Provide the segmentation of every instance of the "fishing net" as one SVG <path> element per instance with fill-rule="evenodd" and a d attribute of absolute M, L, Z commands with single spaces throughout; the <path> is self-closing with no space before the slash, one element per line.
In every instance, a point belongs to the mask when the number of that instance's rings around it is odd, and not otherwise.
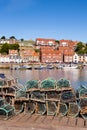
<path fill-rule="evenodd" d="M 71 91 L 65 91 L 61 93 L 61 102 L 71 102 L 76 100 L 75 94 Z"/>
<path fill-rule="evenodd" d="M 77 98 L 81 98 L 79 97 L 82 96 L 85 91 L 86 89 L 87 91 L 87 87 L 84 85 L 79 85 L 81 86 L 76 89 L 76 94 Z M 82 91 L 82 92 L 81 93 L 81 91 Z"/>
<path fill-rule="evenodd" d="M 4 105 L 5 100 L 0 97 L 0 107 Z"/>
<path fill-rule="evenodd" d="M 61 79 L 57 81 L 57 88 L 65 88 L 70 87 L 70 81 L 69 81 L 65 79 Z"/>
<path fill-rule="evenodd" d="M 26 98 L 27 97 L 26 92 L 25 90 L 21 89 L 20 90 L 16 92 L 16 98 Z"/>
<path fill-rule="evenodd" d="M 5 99 L 0 98 L 0 115 L 1 115 L 7 118 L 14 114 L 15 112 L 14 111 L 14 107 L 12 106 L 8 103 L 7 103 Z"/>
<path fill-rule="evenodd" d="M 33 100 L 45 101 L 43 100 L 45 100 L 45 93 L 38 91 L 34 91 L 30 92 L 31 97 L 29 97 Z"/>
<path fill-rule="evenodd" d="M 87 89 L 83 88 L 85 89 L 81 89 L 79 92 L 79 97 L 87 97 Z"/>
<path fill-rule="evenodd" d="M 80 99 L 80 100 L 79 104 L 81 108 L 87 107 L 87 98 L 84 98 Z"/>
<path fill-rule="evenodd" d="M 44 80 L 41 82 L 41 88 L 46 89 L 54 89 L 55 87 L 56 81 L 54 79 L 48 78 Z"/>
<path fill-rule="evenodd" d="M 24 106 L 23 102 L 17 101 L 14 103 L 15 112 L 16 114 L 20 113 L 24 110 Z"/>
<path fill-rule="evenodd" d="M 42 115 L 46 113 L 46 107 L 45 103 L 37 102 L 36 104 L 36 108 L 35 112 L 38 114 L 41 114 Z"/>
<path fill-rule="evenodd" d="M 79 107 L 77 103 L 69 103 L 69 107 L 68 114 L 69 116 L 74 117 L 78 116 L 79 112 Z"/>
<path fill-rule="evenodd" d="M 52 91 L 48 91 L 46 95 L 48 95 L 45 97 L 49 100 L 50 99 L 60 100 L 61 93 L 60 92 Z"/>
<path fill-rule="evenodd" d="M 80 106 L 80 110 L 81 108 L 80 113 L 83 118 L 83 119 L 87 119 L 87 98 L 83 98 L 81 99 L 80 100 L 79 104 Z"/>
<path fill-rule="evenodd" d="M 35 111 L 36 103 L 32 101 L 30 101 L 26 103 L 26 108 L 25 112 L 31 114 L 33 114 Z"/>
<path fill-rule="evenodd" d="M 30 89 L 34 88 L 38 88 L 38 81 L 36 80 L 31 80 L 27 82 L 26 85 L 25 85 L 27 90 Z"/>
<path fill-rule="evenodd" d="M 48 101 L 46 102 L 47 106 L 47 115 L 55 115 L 57 110 L 57 106 L 56 102 L 52 101 Z"/>
<path fill-rule="evenodd" d="M 65 116 L 67 114 L 68 110 L 67 105 L 64 103 L 59 103 L 59 112 L 58 112 L 60 116 Z"/>

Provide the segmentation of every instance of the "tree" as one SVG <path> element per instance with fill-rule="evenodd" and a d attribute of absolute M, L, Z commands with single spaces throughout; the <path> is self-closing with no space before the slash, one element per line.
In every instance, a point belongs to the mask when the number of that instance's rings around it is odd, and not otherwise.
<path fill-rule="evenodd" d="M 6 38 L 7 37 L 3 36 L 0 38 L 5 40 Z"/>
<path fill-rule="evenodd" d="M 5 44 L 3 44 L 0 50 L 0 53 L 4 54 L 8 54 L 9 52 L 9 46 L 6 42 Z"/>
<path fill-rule="evenodd" d="M 9 44 L 9 49 L 18 50 L 19 48 L 19 44 L 15 43 L 17 44 Z"/>
<path fill-rule="evenodd" d="M 10 39 L 16 39 L 15 36 L 11 36 Z"/>
<path fill-rule="evenodd" d="M 23 38 L 20 39 L 22 43 L 24 40 Z"/>
<path fill-rule="evenodd" d="M 77 52 L 79 54 L 84 54 L 85 52 L 85 45 L 81 42 L 80 41 L 77 45 L 76 50 L 75 48 L 75 52 Z"/>
<path fill-rule="evenodd" d="M 19 52 L 19 44 L 15 43 L 17 44 L 10 44 L 4 43 L 6 44 L 3 44 L 0 50 L 0 53 L 4 54 L 2 53 L 8 54 L 9 53 L 9 49 L 12 50 L 18 50 Z"/>

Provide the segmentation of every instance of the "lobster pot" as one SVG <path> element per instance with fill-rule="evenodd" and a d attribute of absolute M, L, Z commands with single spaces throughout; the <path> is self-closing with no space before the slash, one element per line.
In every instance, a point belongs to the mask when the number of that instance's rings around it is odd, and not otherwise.
<path fill-rule="evenodd" d="M 59 112 L 58 112 L 60 116 L 65 116 L 67 113 L 68 112 L 68 108 L 66 104 L 64 103 L 59 103 Z"/>
<path fill-rule="evenodd" d="M 56 102 L 52 101 L 47 101 L 46 103 L 47 111 L 47 115 L 55 115 L 57 110 L 57 106 Z"/>
<path fill-rule="evenodd" d="M 67 92 L 63 92 L 61 95 L 61 102 L 66 102 L 64 103 L 72 102 L 76 100 L 75 95 L 72 91 L 65 91 Z"/>
<path fill-rule="evenodd" d="M 46 79 L 41 82 L 41 89 L 46 89 L 44 90 L 48 89 L 47 90 L 55 89 L 56 83 L 57 82 L 53 79 L 49 78 Z"/>
<path fill-rule="evenodd" d="M 26 98 L 27 95 L 25 90 L 21 89 L 17 91 L 16 94 L 16 99 L 22 98 Z"/>
<path fill-rule="evenodd" d="M 87 97 L 87 89 L 83 88 L 85 89 L 81 89 L 79 93 L 79 97 L 81 98 L 82 97 Z"/>
<path fill-rule="evenodd" d="M 2 117 L 7 119 L 8 118 L 15 114 L 14 110 L 14 106 L 13 108 L 10 104 L 5 104 L 1 107 L 0 108 L 0 116 L 2 116 Z"/>
<path fill-rule="evenodd" d="M 81 109 L 87 107 L 87 98 L 84 98 L 80 99 L 80 100 L 79 104 Z"/>
<path fill-rule="evenodd" d="M 42 115 L 46 113 L 46 104 L 45 103 L 37 102 L 36 105 L 35 111 L 37 114 L 41 114 Z"/>
<path fill-rule="evenodd" d="M 67 80 L 63 78 L 57 81 L 57 87 L 56 85 L 57 89 L 68 88 L 70 87 L 70 81 Z"/>
<path fill-rule="evenodd" d="M 5 99 L 1 98 L 0 99 L 0 116 L 7 119 L 8 118 L 14 114 L 15 114 L 14 107 L 12 106 L 8 103 L 7 103 Z"/>
<path fill-rule="evenodd" d="M 23 102 L 17 101 L 14 103 L 15 113 L 17 114 L 23 112 L 24 108 L 24 106 Z"/>
<path fill-rule="evenodd" d="M 26 86 L 26 90 L 33 89 L 37 88 L 36 89 L 38 88 L 38 80 L 30 80 L 26 83 L 25 88 Z"/>
<path fill-rule="evenodd" d="M 79 85 L 81 86 L 77 88 L 76 92 L 76 96 L 79 98 L 85 96 L 86 96 L 87 92 L 87 89 L 85 85 Z"/>
<path fill-rule="evenodd" d="M 62 93 L 55 91 L 48 91 L 46 95 L 46 99 L 48 100 L 51 99 L 49 100 L 53 99 L 56 100 L 60 100 L 60 94 Z"/>
<path fill-rule="evenodd" d="M 79 103 L 81 111 L 80 112 L 81 116 L 85 119 L 87 119 L 87 98 L 83 98 L 82 100 L 81 98 Z"/>
<path fill-rule="evenodd" d="M 31 114 L 32 114 L 36 111 L 35 110 L 36 103 L 32 101 L 30 101 L 26 103 L 26 108 L 25 112 Z"/>
<path fill-rule="evenodd" d="M 0 107 L 4 105 L 5 101 L 6 100 L 0 97 Z"/>
<path fill-rule="evenodd" d="M 10 103 L 11 105 L 12 103 L 12 97 L 8 96 L 5 97 L 6 102 Z"/>
<path fill-rule="evenodd" d="M 31 100 L 35 100 L 40 101 L 38 100 L 42 101 L 45 101 L 45 93 L 44 92 L 36 91 L 32 91 L 34 92 L 30 92 L 30 96 Z"/>
<path fill-rule="evenodd" d="M 69 103 L 69 105 L 68 116 L 73 117 L 75 117 L 79 115 L 79 108 L 77 103 Z"/>
<path fill-rule="evenodd" d="M 87 108 L 82 108 L 84 109 L 81 109 L 80 113 L 83 119 L 87 120 Z"/>

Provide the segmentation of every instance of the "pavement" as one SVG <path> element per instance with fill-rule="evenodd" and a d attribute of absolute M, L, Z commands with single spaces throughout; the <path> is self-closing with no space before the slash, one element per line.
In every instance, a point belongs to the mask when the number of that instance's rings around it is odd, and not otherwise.
<path fill-rule="evenodd" d="M 18 115 L 16 115 L 14 116 L 8 119 L 9 120 L 0 119 L 0 130 L 75 130 L 73 129 L 78 130 L 87 130 L 87 121 L 82 119 L 83 118 L 73 118 L 65 116 L 66 117 L 56 116 L 49 116 L 43 115 L 45 116 L 35 114 L 31 115 L 23 113 L 22 113 Z"/>

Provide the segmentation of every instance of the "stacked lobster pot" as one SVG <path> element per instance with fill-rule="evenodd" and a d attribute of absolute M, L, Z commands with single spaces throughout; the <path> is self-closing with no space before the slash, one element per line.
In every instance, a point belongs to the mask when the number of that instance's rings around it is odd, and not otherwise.
<path fill-rule="evenodd" d="M 46 114 L 47 115 L 53 115 L 51 116 L 57 115 L 64 116 L 66 115 L 70 117 L 76 117 L 80 114 L 79 113 L 83 116 L 82 117 L 86 119 L 87 117 L 87 91 L 86 87 L 81 87 L 78 89 L 78 93 L 77 94 L 71 86 L 70 81 L 67 80 L 63 78 L 58 80 L 52 79 L 53 78 L 48 78 L 41 81 L 35 80 L 29 80 L 23 88 L 18 90 L 16 93 L 15 101 L 14 106 L 15 104 L 15 110 L 19 112 L 25 111 L 25 113 L 33 114 L 34 113 L 42 115 Z"/>
<path fill-rule="evenodd" d="M 47 115 L 56 115 L 58 103 L 59 95 L 56 91 L 56 80 L 55 80 L 51 78 L 48 78 L 46 79 L 41 82 L 41 87 L 40 85 L 41 89 L 41 90 L 44 94 L 45 92 L 45 98 L 46 96 L 45 101 Z"/>
<path fill-rule="evenodd" d="M 81 116 L 85 119 L 87 119 L 87 87 L 85 86 L 80 86 L 78 89 L 78 96 L 79 100 L 80 112 Z"/>
<path fill-rule="evenodd" d="M 44 114 L 46 112 L 45 99 L 45 93 L 40 91 L 40 81 L 36 80 L 31 80 L 27 82 L 26 85 L 26 91 L 29 98 L 29 100 L 26 104 L 26 112 L 30 114 L 36 113 L 39 114 Z"/>
<path fill-rule="evenodd" d="M 15 110 L 13 106 L 6 102 L 6 100 L 0 97 L 0 115 L 1 115 L 3 119 L 7 119 L 15 114 Z"/>
<path fill-rule="evenodd" d="M 15 111 L 16 115 L 17 114 L 21 112 L 23 112 L 24 108 L 25 102 L 29 100 L 27 97 L 26 90 L 24 87 L 16 91 L 14 103 Z"/>
<path fill-rule="evenodd" d="M 79 113 L 79 109 L 76 99 L 76 95 L 74 90 L 71 86 L 69 81 L 65 79 L 60 79 L 62 80 L 58 80 L 57 83 L 57 89 L 62 91 L 61 92 L 61 93 L 59 105 L 59 109 L 57 110 L 59 110 L 59 114 L 63 116 L 67 114 L 68 116 L 72 117 L 76 117 Z"/>
<path fill-rule="evenodd" d="M 31 114 L 35 113 L 43 115 L 43 114 L 52 115 L 59 115 L 63 116 L 67 114 L 70 116 L 74 117 L 78 115 L 79 111 L 78 106 L 76 100 L 76 96 L 74 90 L 70 85 L 70 83 L 69 81 L 65 79 L 61 79 L 57 81 L 51 78 L 46 78 L 48 79 L 45 79 L 41 81 L 35 80 L 31 80 L 27 82 L 25 86 L 26 90 L 26 95 L 28 96 L 24 96 L 29 100 L 26 101 L 26 105 L 25 109 L 26 113 L 30 113 Z"/>

